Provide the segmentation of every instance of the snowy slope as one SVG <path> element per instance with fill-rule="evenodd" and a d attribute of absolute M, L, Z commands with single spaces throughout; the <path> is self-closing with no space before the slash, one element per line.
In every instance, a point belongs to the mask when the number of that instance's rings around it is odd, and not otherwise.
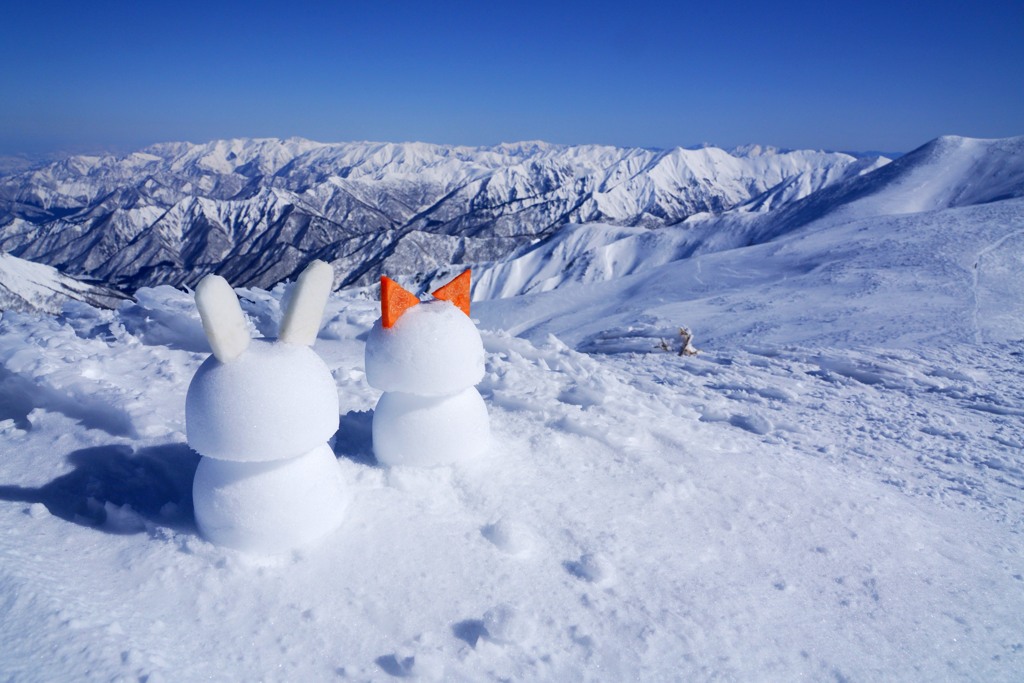
<path fill-rule="evenodd" d="M 544 240 L 520 250 L 512 257 L 479 267 L 474 297 L 482 300 L 550 290 L 571 283 L 589 283 L 611 280 L 692 256 L 769 242 L 796 230 L 821 232 L 830 227 L 862 220 L 869 227 L 872 219 L 961 207 L 981 205 L 1024 196 L 1024 137 L 992 140 L 944 137 L 929 143 L 891 163 L 823 186 L 820 190 L 803 193 L 789 201 L 776 205 L 775 196 L 800 181 L 800 176 L 727 212 L 695 214 L 680 224 L 651 231 L 596 224 L 569 226 Z"/>
<path fill-rule="evenodd" d="M 87 284 L 61 274 L 53 268 L 40 264 L 34 263 L 0 252 L 0 311 L 10 310 L 21 311 L 41 311 L 51 313 L 58 313 L 65 303 L 74 300 L 105 308 L 112 308 L 125 299 L 124 295 L 104 287 Z"/>
<path fill-rule="evenodd" d="M 212 547 L 195 532 L 189 487 L 198 458 L 184 445 L 184 394 L 191 374 L 208 353 L 191 298 L 171 288 L 144 289 L 114 312 L 75 306 L 56 316 L 5 313 L 0 323 L 0 429 L 5 447 L 0 455 L 0 677 L 23 681 L 99 679 L 190 680 L 644 680 L 1020 680 L 1024 674 L 1024 310 L 1024 198 L 812 225 L 762 244 L 634 269 L 630 276 L 475 304 L 487 353 L 487 372 L 479 387 L 487 402 L 496 443 L 489 457 L 472 465 L 425 470 L 378 467 L 372 457 L 371 412 L 379 394 L 365 383 L 363 343 L 377 310 L 367 291 L 334 295 L 316 347 L 337 380 L 342 415 L 334 449 L 353 497 L 347 522 L 323 543 L 283 557 L 255 558 Z M 253 330 L 272 335 L 280 315 L 281 289 L 243 291 Z M 675 353 L 678 325 L 692 327 L 701 355 L 684 359 Z M 619 241 L 635 238 L 637 228 L 591 226 Z"/>
<path fill-rule="evenodd" d="M 819 221 L 829 224 L 873 216 L 903 214 L 974 205 L 1024 196 L 1024 137 L 989 140 L 944 136 L 930 142 L 872 173 L 820 192 L 785 207 L 770 221 L 765 221 L 777 234 Z"/>
<path fill-rule="evenodd" d="M 867 346 L 879 339 L 891 344 L 1005 341 L 1024 338 L 1024 304 L 1017 293 L 1024 290 L 1024 198 L 976 206 L 894 216 L 877 216 L 814 230 L 810 228 L 761 244 L 663 263 L 672 247 L 648 248 L 655 258 L 641 261 L 636 274 L 582 286 L 568 284 L 548 293 L 489 302 L 482 312 L 483 322 L 539 341 L 554 333 L 576 348 L 620 350 L 617 335 L 637 338 L 620 349 L 646 352 L 685 325 L 720 348 L 766 343 L 808 342 Z M 627 254 L 617 259 L 619 265 L 636 262 L 638 250 L 627 247 L 629 236 L 594 252 L 608 261 L 617 246 Z M 514 271 L 516 261 L 495 267 L 498 273 Z M 484 272 L 480 287 L 487 286 L 491 272 Z M 529 281 L 547 282 L 535 274 Z"/>
<path fill-rule="evenodd" d="M 177 143 L 158 145 L 123 157 L 75 156 L 0 178 L 0 247 L 20 257 L 50 264 L 69 274 L 100 280 L 127 290 L 160 284 L 193 285 L 207 272 L 218 271 L 239 284 L 268 287 L 295 275 L 314 257 L 333 263 L 340 287 L 371 283 L 382 269 L 403 277 L 450 266 L 495 261 L 571 223 L 600 221 L 620 225 L 660 226 L 679 222 L 698 212 L 718 212 L 759 198 L 759 210 L 776 207 L 885 163 L 883 159 L 860 159 L 837 153 L 752 149 L 733 155 L 717 148 L 657 150 L 595 146 L 564 146 L 533 142 L 474 148 L 408 143 L 320 143 L 299 139 L 236 139 L 199 144 Z"/>

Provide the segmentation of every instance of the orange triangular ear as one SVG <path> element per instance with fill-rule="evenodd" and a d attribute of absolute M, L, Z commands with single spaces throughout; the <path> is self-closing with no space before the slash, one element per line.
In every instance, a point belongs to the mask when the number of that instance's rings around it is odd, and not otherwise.
<path fill-rule="evenodd" d="M 390 329 L 406 310 L 419 303 L 417 297 L 386 276 L 381 276 L 381 296 L 382 326 Z"/>
<path fill-rule="evenodd" d="M 452 302 L 468 316 L 470 315 L 470 300 L 471 270 L 467 269 L 461 274 L 445 285 L 433 292 L 432 295 L 437 299 L 448 301 Z"/>

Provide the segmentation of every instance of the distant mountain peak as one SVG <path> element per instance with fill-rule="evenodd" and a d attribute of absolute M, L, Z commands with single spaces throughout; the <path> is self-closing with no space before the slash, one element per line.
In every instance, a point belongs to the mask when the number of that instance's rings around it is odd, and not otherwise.
<path fill-rule="evenodd" d="M 731 155 L 739 157 L 750 157 L 779 154 L 791 151 L 768 145 L 752 144 L 746 144 L 732 148 L 729 152 Z"/>

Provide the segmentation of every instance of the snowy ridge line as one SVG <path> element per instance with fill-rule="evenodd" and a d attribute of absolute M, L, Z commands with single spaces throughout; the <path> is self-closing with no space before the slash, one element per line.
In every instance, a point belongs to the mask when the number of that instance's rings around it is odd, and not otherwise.
<path fill-rule="evenodd" d="M 317 257 L 334 264 L 339 286 L 366 285 L 383 269 L 396 274 L 428 273 L 451 265 L 493 262 L 570 224 L 601 221 L 618 225 L 656 227 L 678 223 L 697 212 L 718 212 L 758 199 L 751 211 L 767 210 L 879 166 L 885 159 L 859 159 L 840 153 L 762 149 L 736 156 L 717 148 L 655 150 L 525 143 L 476 148 L 420 144 L 349 143 L 325 144 L 302 140 L 255 139 L 157 145 L 123 157 L 72 157 L 0 179 L 0 247 L 22 258 L 48 263 L 74 276 L 87 276 L 128 290 L 160 284 L 195 286 L 201 275 L 216 271 L 238 286 L 270 286 L 295 276 L 306 262 Z"/>
<path fill-rule="evenodd" d="M 104 308 L 113 308 L 130 297 L 109 288 L 79 281 L 60 273 L 54 268 L 17 258 L 9 254 L 0 252 L 0 310 L 31 311 L 57 313 L 68 301 L 77 301 Z"/>

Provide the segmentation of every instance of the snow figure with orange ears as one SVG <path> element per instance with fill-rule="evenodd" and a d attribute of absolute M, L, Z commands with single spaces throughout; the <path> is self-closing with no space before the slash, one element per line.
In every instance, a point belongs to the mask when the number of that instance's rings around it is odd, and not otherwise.
<path fill-rule="evenodd" d="M 475 387 L 484 375 L 484 351 L 480 335 L 470 316 L 470 270 L 466 271 L 432 294 L 434 301 L 423 302 L 385 275 L 381 279 L 381 318 L 376 321 L 367 339 L 365 361 L 367 381 L 371 386 L 384 392 L 375 408 L 372 426 L 373 447 L 378 462 L 385 465 L 432 466 L 451 464 L 479 456 L 488 449 L 490 442 L 489 418 L 483 399 Z"/>

